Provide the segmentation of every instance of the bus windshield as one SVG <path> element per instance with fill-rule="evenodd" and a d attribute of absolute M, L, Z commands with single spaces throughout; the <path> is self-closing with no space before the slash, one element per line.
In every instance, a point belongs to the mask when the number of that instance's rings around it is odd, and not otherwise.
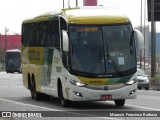
<path fill-rule="evenodd" d="M 107 75 L 112 76 L 116 75 L 117 76 L 122 75 L 122 73 L 132 70 L 136 68 L 136 60 L 135 49 L 135 45 L 132 32 L 132 28 L 130 24 L 126 24 L 128 25 L 109 25 L 111 26 L 105 25 L 98 26 L 78 25 L 71 26 L 69 27 L 69 31 L 71 50 L 71 70 L 75 73 L 84 73 L 90 75 Z"/>
<path fill-rule="evenodd" d="M 19 60 L 20 56 L 20 52 L 6 52 L 6 58 L 18 58 Z"/>
<path fill-rule="evenodd" d="M 6 52 L 5 63 L 5 68 L 7 73 L 8 73 L 11 72 L 9 73 L 17 72 L 21 73 L 21 52 L 17 50 L 9 50 Z"/>

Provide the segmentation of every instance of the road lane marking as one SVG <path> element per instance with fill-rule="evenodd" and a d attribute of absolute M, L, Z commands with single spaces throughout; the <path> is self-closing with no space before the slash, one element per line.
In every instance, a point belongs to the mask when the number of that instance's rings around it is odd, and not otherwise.
<path fill-rule="evenodd" d="M 24 86 L 16 86 L 12 85 L 10 86 L 0 86 L 0 88 L 4 88 L 13 87 L 20 88 L 24 88 Z"/>
<path fill-rule="evenodd" d="M 151 108 L 147 107 L 139 106 L 128 104 L 124 104 L 128 106 L 135 107 L 145 109 L 146 109 L 154 111 L 160 111 L 160 109 Z"/>
<path fill-rule="evenodd" d="M 62 110 L 48 108 L 46 107 L 42 107 L 34 105 L 23 103 L 15 101 L 5 99 L 1 98 L 0 99 L 1 100 L 14 103 L 26 106 L 39 107 L 37 108 L 47 109 L 53 111 L 60 111 Z"/>
<path fill-rule="evenodd" d="M 48 110 L 53 111 L 59 111 L 63 112 L 68 113 L 79 115 L 91 117 L 102 118 L 100 119 L 114 120 L 121 120 L 123 119 L 112 118 L 114 117 L 110 118 L 112 117 L 101 117 L 93 115 L 88 114 L 74 113 L 77 111 L 73 112 L 66 111 L 55 109 L 44 107 L 39 106 L 35 105 L 27 104 L 15 101 L 5 99 L 1 98 L 0 99 L 0 100 L 13 103 L 22 105 L 26 106 L 30 106 L 39 108 Z M 11 111 L 12 111 L 12 110 L 11 109 Z"/>
<path fill-rule="evenodd" d="M 160 109 L 151 108 L 147 107 L 140 106 L 128 104 L 125 104 L 125 106 L 137 107 L 138 108 L 146 109 L 154 111 L 160 111 Z M 105 101 L 108 103 L 113 103 L 113 101 Z"/>

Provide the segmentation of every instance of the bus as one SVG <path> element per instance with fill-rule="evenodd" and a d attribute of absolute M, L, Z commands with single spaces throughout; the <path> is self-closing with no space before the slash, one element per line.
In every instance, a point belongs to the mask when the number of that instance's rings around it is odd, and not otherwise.
<path fill-rule="evenodd" d="M 140 43 L 143 43 L 143 35 L 137 30 L 133 29 L 130 19 L 124 14 L 119 11 L 101 6 L 102 7 L 85 7 L 65 8 L 42 14 L 33 18 L 25 19 L 22 23 L 22 46 L 21 44 L 22 60 L 23 83 L 26 88 L 30 90 L 32 99 L 39 100 L 47 95 L 50 96 L 59 98 L 62 106 L 65 107 L 69 107 L 74 101 L 107 101 L 113 100 L 116 106 L 124 106 L 126 99 L 135 99 L 137 95 L 137 80 L 135 74 L 137 70 L 136 49 L 136 43 L 141 47 Z M 113 54 L 115 48 L 118 48 L 118 51 L 122 53 L 119 57 Z"/>
<path fill-rule="evenodd" d="M 18 49 L 11 49 L 13 50 L 8 50 L 6 51 L 5 60 L 5 69 L 7 73 L 11 73 L 16 72 L 21 73 L 21 51 Z"/>

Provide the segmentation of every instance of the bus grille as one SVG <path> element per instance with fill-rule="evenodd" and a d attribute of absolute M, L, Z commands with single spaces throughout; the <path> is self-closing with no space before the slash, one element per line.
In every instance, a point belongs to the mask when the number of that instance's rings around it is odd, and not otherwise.
<path fill-rule="evenodd" d="M 115 85 L 86 85 L 85 88 L 96 90 L 114 90 L 127 86 L 124 84 L 117 84 Z M 107 88 L 109 89 L 106 89 Z"/>

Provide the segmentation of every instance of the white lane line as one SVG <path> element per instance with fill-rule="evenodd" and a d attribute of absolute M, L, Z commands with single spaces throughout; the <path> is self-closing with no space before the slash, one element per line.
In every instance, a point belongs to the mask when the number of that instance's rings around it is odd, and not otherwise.
<path fill-rule="evenodd" d="M 98 117 L 100 118 L 108 120 L 108 119 L 113 120 L 123 120 L 125 119 L 120 119 L 108 117 Z"/>
<path fill-rule="evenodd" d="M 147 107 L 140 106 L 128 104 L 125 104 L 125 106 L 129 106 L 139 108 L 145 109 L 153 111 L 160 111 L 160 109 L 151 108 Z M 112 101 L 105 101 L 108 103 L 115 103 Z"/>
<path fill-rule="evenodd" d="M 12 85 L 10 86 L 0 86 L 0 88 L 4 88 L 13 87 L 20 88 L 24 88 L 24 86 L 16 86 Z"/>
<path fill-rule="evenodd" d="M 34 105 L 22 103 L 20 102 L 9 100 L 1 98 L 0 99 L 1 100 L 14 103 L 26 106 L 38 107 L 39 108 L 46 109 L 52 111 L 60 111 L 62 110 L 48 108 L 46 107 L 42 107 Z"/>
<path fill-rule="evenodd" d="M 112 118 L 114 117 L 110 118 L 112 117 L 100 117 L 93 115 L 88 114 L 74 113 L 77 111 L 73 112 L 70 112 L 61 110 L 55 109 L 44 107 L 39 106 L 35 105 L 27 104 L 19 102 L 14 101 L 1 98 L 0 99 L 0 100 L 4 101 L 18 104 L 26 106 L 30 106 L 39 108 L 48 110 L 49 111 L 59 111 L 67 113 L 75 114 L 80 115 L 91 117 L 102 118 L 100 119 L 114 120 L 121 120 L 123 119 Z M 11 111 L 12 111 L 12 110 L 11 109 Z"/>
<path fill-rule="evenodd" d="M 147 107 L 139 106 L 128 104 L 124 104 L 128 106 L 135 107 L 145 109 L 155 111 L 160 111 L 160 109 L 151 108 Z"/>

